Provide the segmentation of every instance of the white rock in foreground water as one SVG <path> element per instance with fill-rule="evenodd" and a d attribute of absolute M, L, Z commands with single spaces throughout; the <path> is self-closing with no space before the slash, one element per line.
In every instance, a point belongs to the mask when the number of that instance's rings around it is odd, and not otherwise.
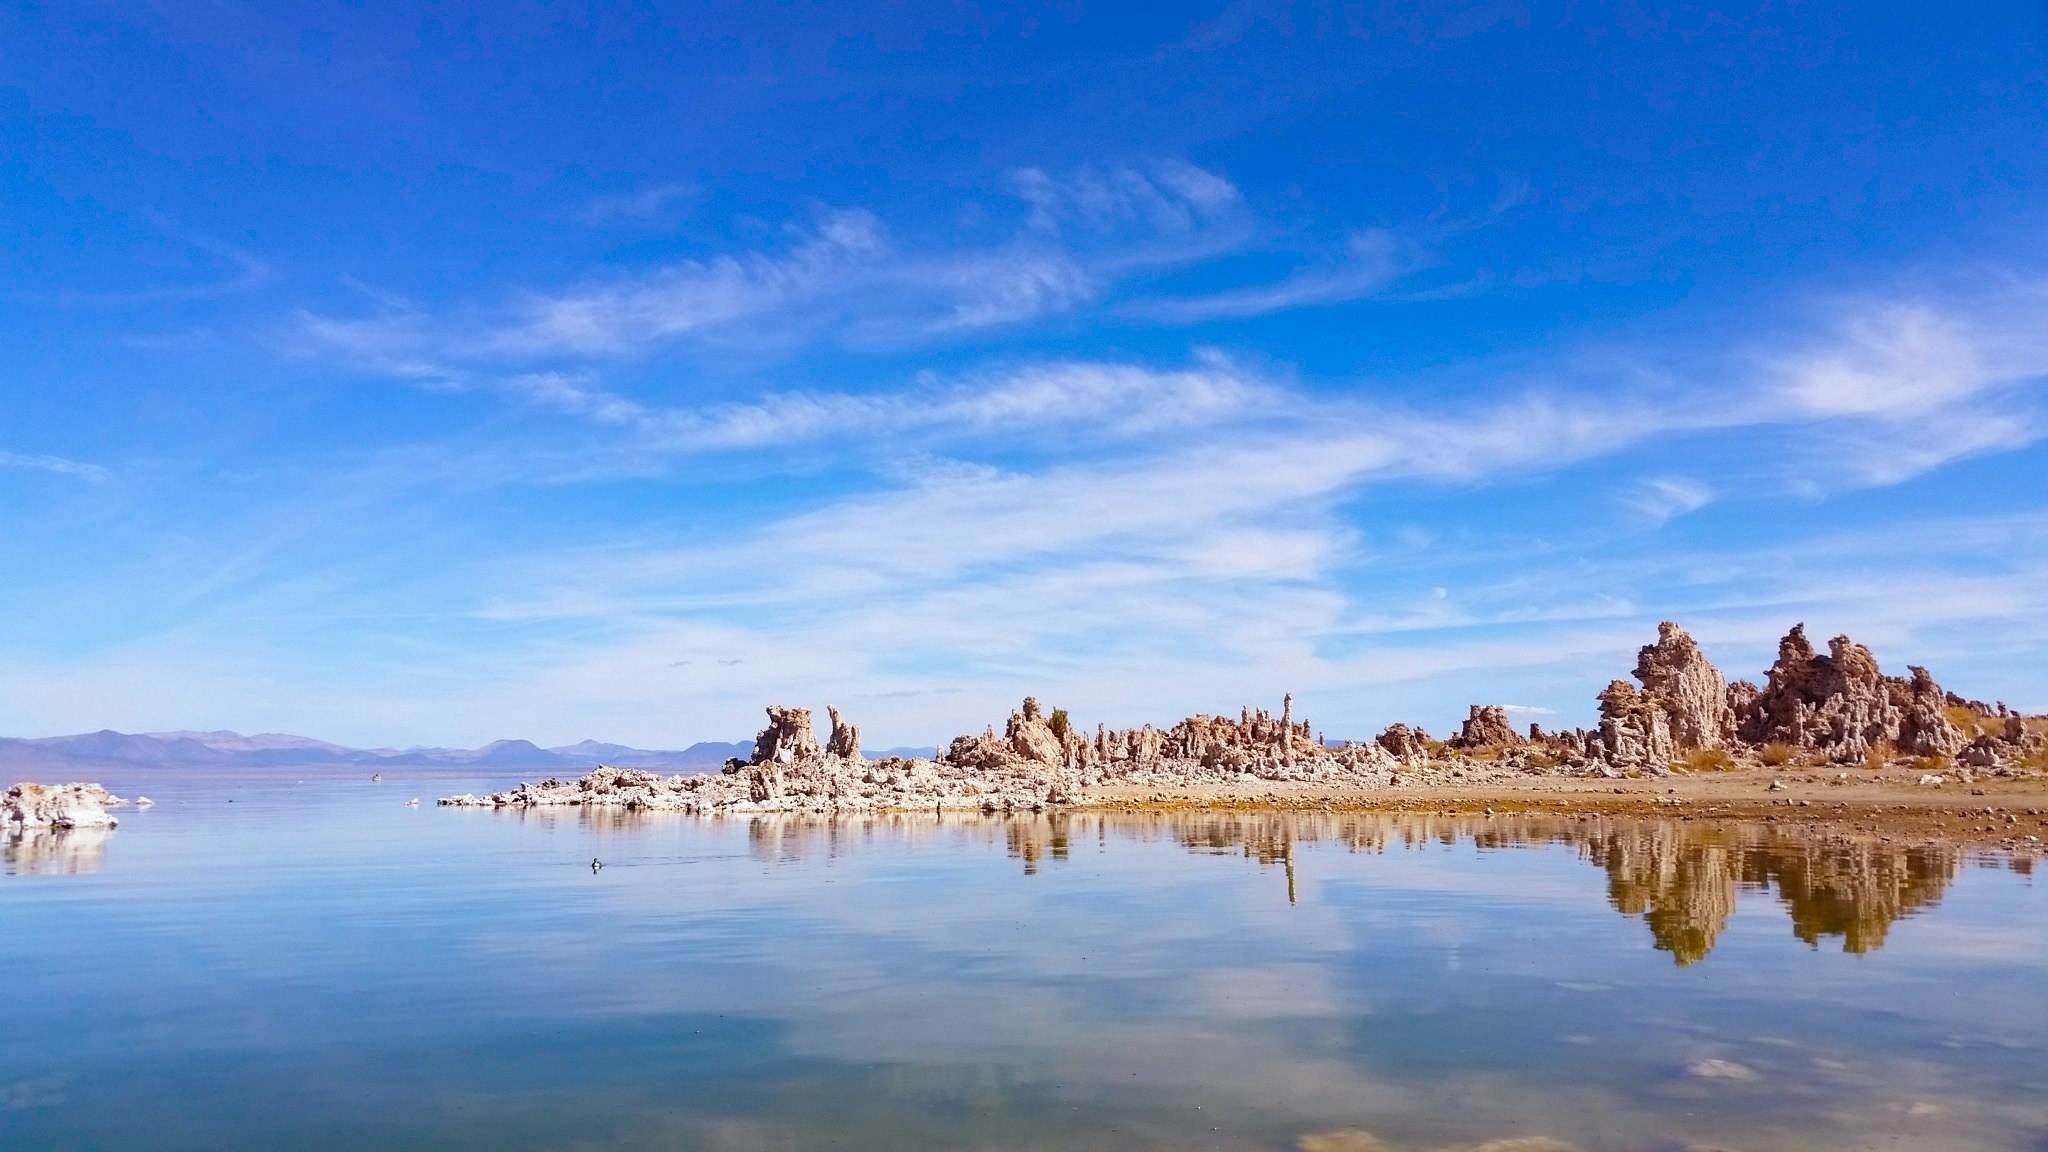
<path fill-rule="evenodd" d="M 23 782 L 9 788 L 0 798 L 0 826 L 11 828 L 112 828 L 119 822 L 104 809 L 124 802 L 95 783 L 72 783 L 60 785 L 45 785 Z"/>

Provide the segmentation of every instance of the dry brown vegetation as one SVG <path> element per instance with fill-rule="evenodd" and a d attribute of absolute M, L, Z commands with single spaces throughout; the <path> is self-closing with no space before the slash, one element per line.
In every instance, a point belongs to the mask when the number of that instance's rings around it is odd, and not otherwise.
<path fill-rule="evenodd" d="M 1981 736 L 2000 738 L 2004 732 L 2004 721 L 2001 717 L 1985 714 L 1964 706 L 1950 706 L 1943 711 L 1946 717 L 1969 741 Z"/>
<path fill-rule="evenodd" d="M 1723 772 L 1733 770 L 1736 766 L 1734 759 L 1728 752 L 1722 749 L 1696 749 L 1686 754 L 1682 764 L 1685 769 L 1694 772 Z"/>
<path fill-rule="evenodd" d="M 1780 742 L 1772 742 L 1764 745 L 1759 752 L 1759 759 L 1765 766 L 1776 767 L 1784 765 L 1795 759 L 1796 751 L 1791 745 Z"/>

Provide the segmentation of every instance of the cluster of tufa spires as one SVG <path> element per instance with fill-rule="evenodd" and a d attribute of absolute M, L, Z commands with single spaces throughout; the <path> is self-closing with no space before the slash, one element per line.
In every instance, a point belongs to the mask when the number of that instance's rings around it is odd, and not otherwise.
<path fill-rule="evenodd" d="M 1596 732 L 1574 734 L 1586 754 L 1629 766 L 1662 765 L 1687 752 L 1721 750 L 1752 755 L 1772 746 L 1840 763 L 1895 756 L 1956 758 L 1986 768 L 2024 749 L 2030 741 L 2023 717 L 2000 703 L 1992 707 L 1945 692 L 1923 667 L 1911 666 L 1907 677 L 1884 675 L 1870 649 L 1842 635 L 1831 640 L 1828 655 L 1818 654 L 1798 624 L 1780 641 L 1778 655 L 1762 686 L 1741 679 L 1729 684 L 1678 624 L 1664 622 L 1656 643 L 1641 648 L 1634 673 L 1639 685 L 1616 679 L 1600 694 L 1601 722 Z"/>
<path fill-rule="evenodd" d="M 1894 757 L 1954 759 L 1964 765 L 2010 773 L 2048 748 L 2048 732 L 2036 731 L 2016 712 L 1946 694 L 1921 667 L 1906 677 L 1884 676 L 1869 649 L 1841 636 L 1820 656 L 1796 625 L 1786 637 L 1763 685 L 1726 681 L 1681 627 L 1667 621 L 1638 656 L 1634 683 L 1617 679 L 1601 692 L 1599 727 L 1546 734 L 1538 725 L 1518 734 L 1501 706 L 1474 705 L 1458 736 L 1440 743 L 1418 728 L 1395 723 L 1369 742 L 1331 746 L 1295 715 L 1289 695 L 1279 714 L 1246 708 L 1236 716 L 1193 715 L 1168 728 L 1095 729 L 1092 735 L 1029 697 L 1002 727 L 956 738 L 932 757 L 864 757 L 857 728 L 833 707 L 829 739 L 818 741 L 809 709 L 771 705 L 750 758 L 729 760 L 721 774 L 665 776 L 636 768 L 601 767 L 577 782 L 547 781 L 484 797 L 452 797 L 442 803 L 512 806 L 571 804 L 709 812 L 975 809 L 1002 811 L 1075 805 L 1107 789 L 1180 791 L 1263 780 L 1373 789 L 1415 783 L 1484 784 L 1532 774 L 1611 775 L 1666 772 L 1674 763 L 1699 757 L 1777 763 L 1787 759 L 1882 762 Z"/>

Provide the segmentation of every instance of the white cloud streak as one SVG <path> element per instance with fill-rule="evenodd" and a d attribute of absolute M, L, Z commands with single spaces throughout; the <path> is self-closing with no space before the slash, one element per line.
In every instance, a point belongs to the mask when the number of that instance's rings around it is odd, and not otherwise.
<path fill-rule="evenodd" d="M 1505 477 L 1555 471 L 1670 438 L 1723 434 L 1822 445 L 1849 429 L 1892 438 L 1901 473 L 1924 462 L 1899 449 L 1934 413 L 1991 398 L 2023 412 L 2027 361 L 1980 331 L 1941 354 L 1918 352 L 1885 379 L 1932 376 L 1942 401 L 1891 399 L 1878 408 L 1788 386 L 1778 364 L 1866 363 L 1865 349 L 1915 343 L 1929 313 L 1885 309 L 1851 315 L 1745 382 L 1716 391 L 1677 386 L 1624 401 L 1608 391 L 1528 393 L 1422 411 L 1310 393 L 1218 363 L 1165 374 L 1135 367 L 1073 364 L 1024 371 L 951 391 L 771 402 L 683 419 L 681 444 L 788 443 L 849 426 L 883 437 L 945 429 L 1050 427 L 1063 414 L 1129 412 L 1134 426 L 1203 396 L 1208 406 L 1174 438 L 1134 436 L 1112 455 L 1014 468 L 965 466 L 830 502 L 721 543 L 546 561 L 524 589 L 495 597 L 485 614 L 510 627 L 568 620 L 636 621 L 642 639 L 581 661 L 563 676 L 618 688 L 643 659 L 717 623 L 719 647 L 745 655 L 750 699 L 801 683 L 812 697 L 871 697 L 876 731 L 929 739 L 934 718 L 993 714 L 1010 694 L 1042 687 L 1074 700 L 1116 700 L 1114 720 L 1156 719 L 1179 709 L 1232 706 L 1251 685 L 1291 684 L 1312 700 L 1490 676 L 1626 651 L 1675 595 L 1738 632 L 1776 630 L 1817 604 L 1838 604 L 1861 620 L 1896 611 L 1930 629 L 1968 618 L 2030 619 L 2044 609 L 2021 573 L 1974 580 L 1936 565 L 1913 564 L 1864 589 L 1834 571 L 1819 585 L 1799 563 L 1762 575 L 1738 557 L 1670 557 L 1654 572 L 1575 571 L 1561 556 L 1485 592 L 1437 596 L 1418 586 L 1409 605 L 1365 601 L 1355 574 L 1375 553 L 1341 509 L 1371 487 L 1412 482 L 1484 487 Z M 1715 486 L 1695 476 L 1656 475 L 1614 494 L 1628 514 L 1657 524 L 1714 502 Z M 2048 424 L 2016 422 L 2017 435 L 2038 440 Z M 1843 461 L 1816 456 L 1811 466 L 1838 475 Z M 939 685 L 966 688 L 940 702 L 927 695 Z M 1642 608 L 1645 580 L 1660 589 Z M 1866 471 L 1858 483 L 1892 481 Z"/>
<path fill-rule="evenodd" d="M 1355 231 L 1348 239 L 1342 258 L 1334 267 L 1306 269 L 1273 283 L 1178 299 L 1137 300 L 1124 308 L 1125 313 L 1173 324 L 1192 324 L 1216 319 L 1249 317 L 1368 298 L 1385 290 L 1412 269 L 1413 254 L 1403 254 L 1401 239 L 1383 228 Z"/>
<path fill-rule="evenodd" d="M 1915 301 L 1855 305 L 1821 340 L 1791 356 L 1764 359 L 1764 398 L 1783 407 L 1787 419 L 1804 418 L 1825 428 L 1820 448 L 1856 486 L 1896 483 L 1965 457 L 2026 446 L 2048 434 L 2048 416 L 2038 387 L 2048 375 L 2048 338 L 2041 337 L 2043 310 L 2036 292 L 1996 301 L 1972 315 Z"/>
<path fill-rule="evenodd" d="M 1622 505 L 1632 510 L 1654 525 L 1660 525 L 1677 516 L 1697 511 L 1713 500 L 1712 489 L 1700 481 L 1682 477 L 1656 477 L 1644 479 L 1620 497 Z"/>
<path fill-rule="evenodd" d="M 627 282 L 527 301 L 518 322 L 485 338 L 484 351 L 524 354 L 563 352 L 616 353 L 638 345 L 688 335 L 816 300 L 853 270 L 869 265 L 889 250 L 879 221 L 867 212 L 848 210 L 829 214 L 787 254 L 777 257 L 760 255 L 685 262 Z"/>
<path fill-rule="evenodd" d="M 531 292 L 492 317 L 458 322 L 399 307 L 362 319 L 302 315 L 297 340 L 302 349 L 336 352 L 371 370 L 418 382 L 447 384 L 483 370 L 559 357 L 618 358 L 679 341 L 704 347 L 779 348 L 823 338 L 861 347 L 892 347 L 953 338 L 1114 303 L 1113 294 L 1133 277 L 1193 268 L 1254 241 L 1260 230 L 1237 188 L 1221 175 L 1176 160 L 1054 175 L 1032 167 L 1011 173 L 1012 187 L 1027 208 L 1020 229 L 1005 241 L 931 251 L 905 250 L 873 213 L 855 207 L 824 211 L 807 227 L 790 227 L 786 244 L 746 253 L 707 256 L 560 290 Z M 1378 293 L 1420 263 L 1412 244 L 1388 229 L 1351 232 L 1340 257 L 1272 283 L 1190 297 L 1141 300 L 1121 309 L 1129 317 L 1179 324 L 1356 300 Z M 608 214 L 643 206 L 636 200 L 604 206 Z"/>
<path fill-rule="evenodd" d="M 726 405 L 699 411 L 680 410 L 650 416 L 644 426 L 659 448 L 676 451 L 716 450 L 793 444 L 834 435 L 895 436 L 926 432 L 971 436 L 1007 429 L 1042 428 L 1091 424 L 1097 432 L 1131 435 L 1175 426 L 1206 424 L 1238 413 L 1272 390 L 1265 384 L 1220 360 L 1187 369 L 1159 372 L 1129 365 L 1078 363 L 1036 365 L 955 386 L 876 394 L 795 393 L 770 396 L 752 404 Z"/>
<path fill-rule="evenodd" d="M 1187 232 L 1228 217 L 1241 209 L 1244 201 L 1238 189 L 1225 177 L 1182 162 L 1163 162 L 1144 168 L 1125 166 L 1106 170 L 1084 169 L 1063 178 L 1056 178 L 1037 168 L 1023 168 L 1011 173 L 1018 194 L 1031 206 L 1030 225 L 1039 231 L 1056 234 L 1077 227 L 1096 230 L 1138 225 L 1165 232 Z"/>
<path fill-rule="evenodd" d="M 111 473 L 100 465 L 85 463 L 53 455 L 37 454 L 24 454 L 0 450 L 0 468 L 35 470 L 97 482 L 111 479 Z"/>
<path fill-rule="evenodd" d="M 1831 487 L 1890 482 L 1968 452 L 2037 441 L 2045 431 L 2029 325 L 1964 305 L 1862 306 L 1791 341 L 1787 354 L 1721 353 L 1709 362 L 1625 357 L 1626 368 L 1497 376 L 1454 396 L 1405 381 L 1403 405 L 1364 390 L 1306 386 L 1211 355 L 1173 369 L 1075 360 L 916 380 L 890 392 L 779 392 L 749 403 L 666 409 L 613 393 L 588 369 L 469 378 L 577 420 L 589 455 L 675 458 L 750 450 L 762 462 L 850 460 L 858 478 L 805 508 L 709 529 L 650 527 L 561 551 L 494 555 L 440 574 L 434 595 L 506 646 L 419 653 L 421 701 L 334 695 L 410 731 L 458 710 L 482 726 L 563 741 L 593 734 L 659 744 L 654 718 L 687 714 L 692 738 L 747 732 L 765 700 L 868 701 L 860 718 L 884 744 L 928 740 L 997 714 L 1026 690 L 1057 694 L 1114 722 L 1163 719 L 1289 687 L 1332 726 L 1415 718 L 1420 687 L 1474 699 L 1515 699 L 1577 723 L 1591 693 L 1530 692 L 1527 669 L 1607 674 L 1657 616 L 1691 611 L 1722 642 L 1748 643 L 1821 605 L 1878 634 L 1913 639 L 1965 621 L 1997 620 L 2014 644 L 2048 645 L 2048 535 L 1966 540 L 1924 531 L 1775 556 L 1757 547 L 1612 564 L 1537 539 L 1513 555 L 1499 536 L 1472 541 L 1451 512 L 1404 545 L 1401 512 L 1360 518 L 1355 502 L 1408 487 L 1485 504 L 1504 479 L 1528 485 L 1645 446 L 1686 444 L 1685 476 L 1658 471 L 1618 491 L 1582 474 L 1558 534 L 1640 536 L 1611 512 L 1654 520 L 1757 497 L 1756 460 L 1787 453 L 1785 484 L 1810 471 Z M 1745 475 L 1728 481 L 1688 450 L 1714 437 L 1742 441 Z M 2005 419 L 1973 448 L 1958 434 L 1915 456 L 1930 427 Z M 530 731 L 538 715 L 573 717 L 581 731 Z M 292 524 L 332 524 L 343 518 L 294 508 Z M 1626 476 L 1666 466 L 1662 459 L 1628 462 Z M 151 726 L 233 721 L 161 716 Z M 2006 557 L 1995 572 L 1954 559 Z M 1456 553 L 1489 550 L 1485 562 L 1461 566 Z M 90 678 L 42 669 L 51 685 Z M 345 609 L 323 584 L 319 610 Z"/>
<path fill-rule="evenodd" d="M 695 185 L 687 183 L 666 183 L 645 188 L 628 193 L 594 198 L 575 215 L 583 223 L 596 226 L 624 219 L 642 219 L 656 215 L 673 205 L 692 196 L 696 191 Z"/>

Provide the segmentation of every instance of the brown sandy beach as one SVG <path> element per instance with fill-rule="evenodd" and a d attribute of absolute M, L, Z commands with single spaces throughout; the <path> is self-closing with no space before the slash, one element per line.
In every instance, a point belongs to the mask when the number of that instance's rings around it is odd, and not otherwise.
<path fill-rule="evenodd" d="M 1510 782 L 1423 784 L 1391 790 L 1263 781 L 1176 789 L 1108 787 L 1086 801 L 1087 808 L 1114 811 L 1214 809 L 1402 813 L 1598 815 L 1687 820 L 1761 820 L 1843 837 L 1932 838 L 2008 848 L 2027 856 L 2048 852 L 2048 776 L 1920 786 L 1917 770 L 1839 770 L 1786 771 L 1742 770 L 1701 775 L 1679 773 L 1653 778 L 1589 779 L 1538 777 Z"/>

